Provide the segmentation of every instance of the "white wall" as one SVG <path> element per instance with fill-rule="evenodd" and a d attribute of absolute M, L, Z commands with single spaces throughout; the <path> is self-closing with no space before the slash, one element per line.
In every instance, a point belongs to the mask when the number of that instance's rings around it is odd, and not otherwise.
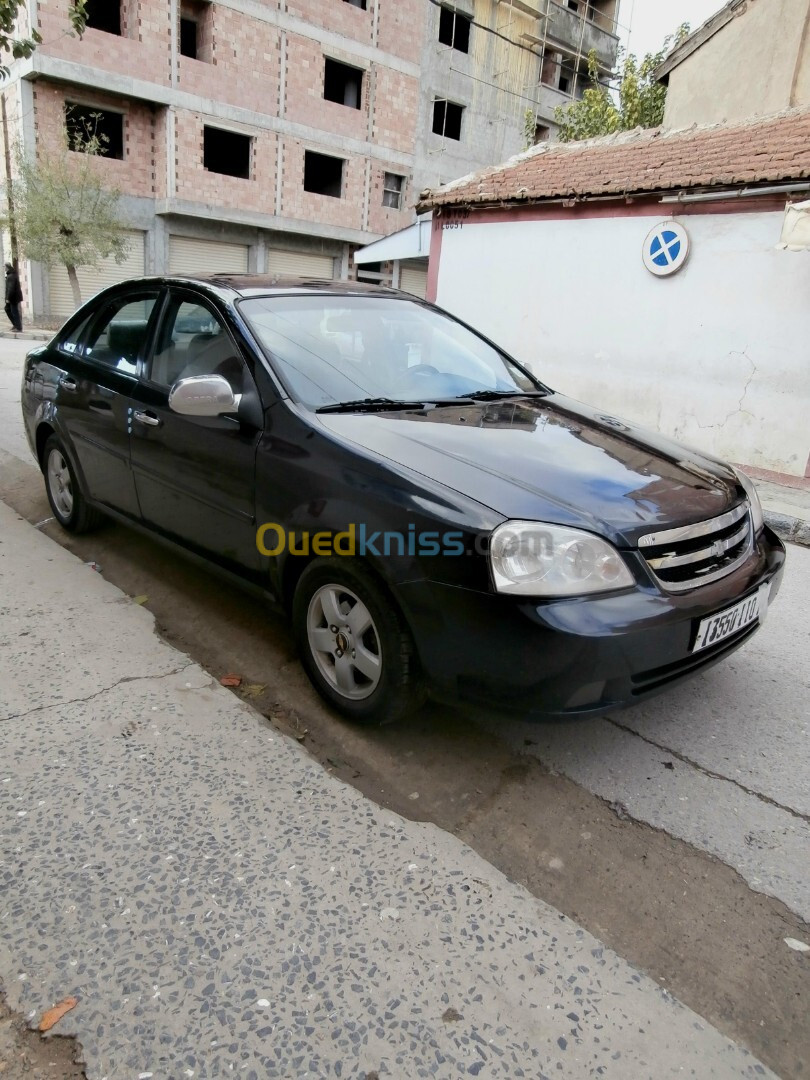
<path fill-rule="evenodd" d="M 665 207 L 652 216 L 470 224 L 443 232 L 436 301 L 484 331 L 558 390 L 733 461 L 803 476 L 810 452 L 810 253 L 777 251 L 783 213 L 685 214 L 677 218 L 691 234 L 691 253 L 684 269 L 667 279 L 654 278 L 642 265 L 642 245 L 651 226 L 671 215 Z"/>
<path fill-rule="evenodd" d="M 740 121 L 755 116 L 765 116 L 784 109 L 810 103 L 810 37 L 804 33 L 810 0 L 758 0 L 739 9 L 736 15 L 670 73 L 663 126 L 675 129 L 704 124 Z"/>

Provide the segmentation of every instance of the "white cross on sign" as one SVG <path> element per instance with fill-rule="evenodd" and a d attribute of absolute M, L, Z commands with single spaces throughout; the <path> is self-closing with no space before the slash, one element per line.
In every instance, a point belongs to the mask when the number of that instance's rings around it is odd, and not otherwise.
<path fill-rule="evenodd" d="M 689 237 L 685 228 L 675 221 L 669 220 L 657 224 L 647 235 L 643 248 L 643 261 L 646 268 L 653 274 L 660 277 L 673 274 L 683 266 L 689 253 Z"/>

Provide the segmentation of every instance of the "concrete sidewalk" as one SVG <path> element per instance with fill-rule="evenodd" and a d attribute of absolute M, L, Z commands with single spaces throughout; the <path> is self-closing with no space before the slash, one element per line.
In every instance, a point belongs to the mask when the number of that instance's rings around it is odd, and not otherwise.
<path fill-rule="evenodd" d="M 210 1077 L 233 1073 L 253 1078 L 477 1076 L 538 1078 L 761 1077 L 772 1073 L 571 921 L 509 881 L 456 839 L 433 826 L 403 820 L 326 774 L 306 753 L 182 654 L 158 639 L 149 613 L 0 503 L 0 976 L 11 1006 L 35 1021 L 46 1008 L 72 994 L 79 1003 L 54 1029 L 78 1037 L 90 1079 Z"/>

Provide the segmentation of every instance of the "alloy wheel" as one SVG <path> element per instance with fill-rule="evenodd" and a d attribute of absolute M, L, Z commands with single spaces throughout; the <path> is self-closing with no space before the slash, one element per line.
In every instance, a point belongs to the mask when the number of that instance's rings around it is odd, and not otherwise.
<path fill-rule="evenodd" d="M 52 449 L 49 455 L 47 469 L 48 484 L 54 502 L 61 515 L 66 519 L 71 517 L 74 503 L 72 485 L 72 481 L 68 464 L 63 455 L 58 449 Z"/>
<path fill-rule="evenodd" d="M 308 606 L 306 628 L 310 650 L 322 674 L 337 693 L 351 700 L 362 700 L 370 696 L 378 686 L 382 673 L 382 655 L 379 636 L 369 609 L 355 593 L 343 586 L 328 584 L 318 589 L 313 595 Z"/>

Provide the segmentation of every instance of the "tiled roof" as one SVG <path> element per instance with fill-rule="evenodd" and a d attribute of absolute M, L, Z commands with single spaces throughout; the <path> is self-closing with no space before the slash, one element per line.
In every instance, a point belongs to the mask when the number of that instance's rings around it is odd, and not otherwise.
<path fill-rule="evenodd" d="M 810 109 L 802 108 L 732 126 L 722 125 L 666 132 L 659 128 L 626 132 L 586 142 L 547 144 L 534 148 L 497 167 L 487 169 L 421 195 L 418 209 L 461 204 L 519 202 L 568 197 L 623 195 L 745 185 L 810 178 Z"/>

